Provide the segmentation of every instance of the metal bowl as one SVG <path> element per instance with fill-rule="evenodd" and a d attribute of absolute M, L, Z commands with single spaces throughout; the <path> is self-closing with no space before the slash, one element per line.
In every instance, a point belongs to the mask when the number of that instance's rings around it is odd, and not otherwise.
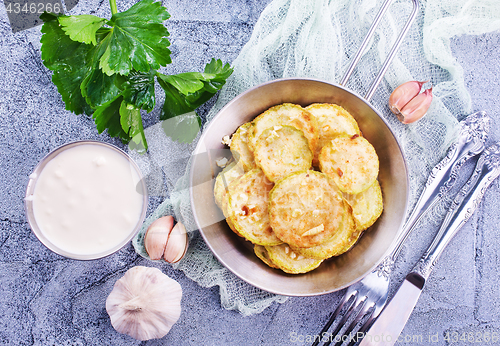
<path fill-rule="evenodd" d="M 224 107 L 207 126 L 194 152 L 190 174 L 190 189 L 192 210 L 198 227 L 206 243 L 220 262 L 240 278 L 254 286 L 273 293 L 290 296 L 309 296 L 329 293 L 349 286 L 371 272 L 382 260 L 389 249 L 403 223 L 407 207 L 409 186 L 406 163 L 400 146 L 387 124 L 377 111 L 366 101 L 358 95 L 341 86 L 313 79 L 280 79 L 257 86 L 239 95 Z M 291 275 L 269 267 L 254 255 L 253 245 L 234 234 L 227 225 L 221 212 L 215 203 L 213 193 L 213 182 L 219 170 L 214 161 L 225 151 L 220 139 L 225 135 L 231 134 L 242 124 L 251 120 L 267 109 L 285 102 L 306 106 L 313 103 L 334 103 L 343 107 L 352 114 L 357 121 L 363 134 L 375 148 L 380 160 L 379 180 L 384 198 L 384 212 L 377 222 L 366 232 L 352 249 L 343 255 L 326 260 L 316 270 L 300 275 Z"/>

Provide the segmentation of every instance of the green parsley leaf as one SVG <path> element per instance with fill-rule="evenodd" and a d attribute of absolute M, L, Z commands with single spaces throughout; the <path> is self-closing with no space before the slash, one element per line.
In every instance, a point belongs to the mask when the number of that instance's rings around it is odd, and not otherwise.
<path fill-rule="evenodd" d="M 186 101 L 186 97 L 177 90 L 174 86 L 170 84 L 165 82 L 163 77 L 161 74 L 158 79 L 159 84 L 163 89 L 165 93 L 165 102 L 160 115 L 160 120 L 166 120 L 195 110 L 198 106 L 193 105 Z"/>
<path fill-rule="evenodd" d="M 99 61 L 103 55 L 106 43 L 110 41 L 109 28 L 101 28 L 96 32 L 97 44 L 89 52 L 87 59 L 87 66 L 89 66 L 89 72 L 87 73 L 80 86 L 82 95 L 85 97 L 86 101 L 92 108 L 96 109 L 114 100 L 120 95 L 122 94 L 122 85 L 125 81 L 127 77 L 116 74 L 108 75 L 99 67 Z"/>
<path fill-rule="evenodd" d="M 153 2 L 153 0 L 142 0 L 134 5 L 126 11 L 120 13 L 114 14 L 108 23 L 112 28 L 110 35 L 110 39 L 104 42 L 106 45 L 105 50 L 101 64 L 101 68 L 109 75 L 111 72 L 126 75 L 133 69 L 142 72 L 148 72 L 152 69 L 157 69 L 171 63 L 170 50 L 167 48 L 170 44 L 167 38 L 169 33 L 162 23 L 170 17 L 170 14 L 162 7 L 160 2 Z"/>
<path fill-rule="evenodd" d="M 206 65 L 205 69 L 205 73 L 192 72 L 173 75 L 163 75 L 159 77 L 166 83 L 170 84 L 175 87 L 178 91 L 186 96 L 202 89 L 206 91 L 214 94 L 225 84 L 225 80 L 230 76 L 233 70 L 230 68 L 229 64 L 223 65 L 221 60 L 212 59 L 211 62 Z"/>
<path fill-rule="evenodd" d="M 102 133 L 106 128 L 108 133 L 111 137 L 118 137 L 125 142 L 129 142 L 130 138 L 127 132 L 124 131 L 121 124 L 120 108 L 124 98 L 120 96 L 111 102 L 100 107 L 94 112 L 93 117 L 95 121 L 98 133 Z"/>
<path fill-rule="evenodd" d="M 224 85 L 226 80 L 233 71 L 228 64 L 224 65 L 220 60 L 211 59 L 213 60 L 205 66 L 205 73 L 185 73 L 167 76 L 162 74 L 157 73 L 159 85 L 165 90 L 165 102 L 160 116 L 160 120 L 164 120 L 175 118 L 179 118 L 173 123 L 169 122 L 168 128 L 164 127 L 166 134 L 181 142 L 190 142 L 196 137 L 196 133 L 200 128 L 201 121 L 194 111 L 197 108 L 206 102 Z"/>
<path fill-rule="evenodd" d="M 222 66 L 222 61 L 213 59 L 210 63 L 205 66 L 205 73 L 185 73 L 167 76 L 162 74 L 157 74 L 159 83 L 165 91 L 166 95 L 165 104 L 159 119 L 164 120 L 193 111 L 211 98 L 224 85 L 226 80 L 233 71 L 228 64 Z M 201 84 L 203 85 L 200 89 Z"/>
<path fill-rule="evenodd" d="M 85 71 L 76 71 L 76 73 L 66 73 L 63 71 L 56 71 L 53 73 L 52 80 L 58 91 L 60 93 L 65 104 L 65 109 L 76 114 L 85 114 L 90 115 L 93 113 L 93 109 L 88 105 L 84 97 L 82 96 L 79 83 L 80 83 L 83 77 L 79 72 L 86 72 L 86 69 L 84 68 Z"/>
<path fill-rule="evenodd" d="M 41 49 L 43 62 L 46 67 L 53 71 L 52 81 L 56 86 L 66 106 L 66 109 L 77 114 L 85 113 L 89 115 L 93 113 L 92 109 L 87 103 L 80 90 L 80 84 L 89 70 L 87 66 L 87 56 L 92 46 L 71 40 L 60 27 L 56 16 L 45 12 L 41 17 L 45 21 L 41 31 L 43 34 L 41 39 L 42 47 Z"/>
<path fill-rule="evenodd" d="M 147 143 L 144 132 L 140 110 L 133 105 L 123 101 L 121 104 L 119 111 L 120 115 L 120 120 L 122 128 L 128 135 L 131 139 L 131 143 L 129 145 L 140 153 L 146 152 L 147 148 Z"/>
<path fill-rule="evenodd" d="M 151 112 L 155 105 L 155 98 L 154 79 L 156 71 L 152 69 L 149 73 L 145 73 L 134 71 L 130 72 L 127 80 L 123 85 L 124 90 L 123 93 L 124 98 L 127 103 L 135 105 L 137 107 Z"/>
<path fill-rule="evenodd" d="M 165 102 L 159 119 L 162 120 L 162 126 L 164 133 L 175 141 L 182 143 L 190 143 L 196 136 L 201 126 L 201 120 L 197 114 L 194 111 L 198 106 L 187 101 L 186 96 L 182 94 L 172 85 L 164 82 L 162 78 L 157 79 L 165 92 Z M 204 98 L 209 99 L 213 94 L 206 94 Z M 200 100 L 201 104 L 207 101 Z"/>
<path fill-rule="evenodd" d="M 44 22 L 42 29 L 41 49 L 43 64 L 53 72 L 52 79 L 62 97 L 67 109 L 77 114 L 85 113 L 93 116 L 99 134 L 106 130 L 110 136 L 120 138 L 125 142 L 130 142 L 130 147 L 140 151 L 147 151 L 147 145 L 141 115 L 141 109 L 151 112 L 155 106 L 155 76 L 165 92 L 166 99 L 162 109 L 161 118 L 166 133 L 176 140 L 183 142 L 189 142 L 195 138 L 201 127 L 201 120 L 194 110 L 207 101 L 224 85 L 226 80 L 232 73 L 230 66 L 214 59 L 206 66 L 203 73 L 192 72 L 169 76 L 157 73 L 157 69 L 171 63 L 168 37 L 169 33 L 162 23 L 171 16 L 160 3 L 153 0 L 141 0 L 124 12 L 113 14 L 109 21 L 92 15 L 67 16 L 44 13 L 41 17 Z M 116 13 L 116 4 L 112 1 L 112 11 Z"/>
<path fill-rule="evenodd" d="M 204 87 L 202 80 L 203 78 L 201 73 L 188 72 L 190 73 L 183 73 L 175 75 L 162 75 L 160 78 L 166 83 L 170 84 L 176 88 L 179 92 L 185 95 L 196 92 Z"/>
<path fill-rule="evenodd" d="M 225 83 L 227 79 L 232 74 L 233 70 L 227 62 L 224 66 L 220 59 L 212 59 L 211 62 L 206 65 L 204 70 L 205 74 L 206 82 L 204 88 L 210 92 L 215 93 L 222 88 Z"/>
<path fill-rule="evenodd" d="M 123 78 L 116 74 L 111 76 L 106 75 L 101 69 L 95 67 L 86 75 L 81 84 L 81 92 L 87 102 L 92 108 L 96 109 L 116 99 L 122 92 L 120 85 L 123 81 Z"/>
<path fill-rule="evenodd" d="M 77 16 L 62 16 L 58 17 L 59 22 L 61 25 L 62 29 L 71 39 L 71 40 L 83 43 L 96 45 L 96 31 L 108 20 L 92 15 L 79 15 Z"/>

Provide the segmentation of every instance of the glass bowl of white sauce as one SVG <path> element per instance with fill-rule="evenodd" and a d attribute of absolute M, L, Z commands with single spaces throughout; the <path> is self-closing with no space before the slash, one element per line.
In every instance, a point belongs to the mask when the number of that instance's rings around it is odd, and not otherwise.
<path fill-rule="evenodd" d="M 25 200 L 25 207 L 27 219 L 32 230 L 39 240 L 48 248 L 56 253 L 69 258 L 81 260 L 90 260 L 105 257 L 119 250 L 136 235 L 145 217 L 148 202 L 147 189 L 141 172 L 133 160 L 123 151 L 112 145 L 96 141 L 76 141 L 64 145 L 54 150 L 41 160 L 29 178 Z"/>

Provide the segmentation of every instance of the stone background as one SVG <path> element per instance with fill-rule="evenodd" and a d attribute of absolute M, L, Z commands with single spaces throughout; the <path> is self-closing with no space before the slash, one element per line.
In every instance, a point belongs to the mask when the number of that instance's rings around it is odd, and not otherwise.
<path fill-rule="evenodd" d="M 67 113 L 47 70 L 40 61 L 40 27 L 12 34 L 4 7 L 0 6 L 0 329 L 0 345 L 291 345 L 308 344 L 300 339 L 318 333 L 339 300 L 342 292 L 315 297 L 293 297 L 283 304 L 274 304 L 260 314 L 248 317 L 221 308 L 217 288 L 205 289 L 168 266 L 150 262 L 136 255 L 131 245 L 104 259 L 84 262 L 65 259 L 48 251 L 31 232 L 24 215 L 23 199 L 29 174 L 41 158 L 57 146 L 73 140 L 96 139 L 124 147 L 120 142 L 103 134 L 98 136 L 93 120 Z M 500 334 L 499 230 L 500 216 L 499 183 L 498 179 L 487 192 L 478 210 L 469 222 L 452 241 L 437 264 L 403 333 L 408 342 L 398 343 L 404 345 L 429 345 L 428 336 L 437 334 L 439 341 L 434 345 L 447 345 L 444 335 L 458 333 L 458 340 L 452 345 L 472 345 L 471 341 L 460 341 L 462 333 L 473 333 L 475 344 L 486 345 L 493 342 L 477 342 L 484 332 Z M 253 25 L 269 0 L 163 0 L 172 16 L 167 25 L 171 34 L 173 62 L 170 73 L 201 70 L 211 56 L 231 62 L 251 35 Z M 114 331 L 105 309 L 105 301 L 115 282 L 126 270 L 135 265 L 158 267 L 181 284 L 184 293 L 181 318 L 164 339 L 140 342 Z M 493 118 L 490 142 L 500 140 L 500 84 L 500 31 L 486 35 L 456 37 L 451 48 L 465 70 L 466 84 L 472 96 L 474 110 L 485 110 Z M 431 241 L 437 225 L 422 225 L 410 238 L 397 269 L 396 279 L 402 279 Z M 110 16 L 107 1 L 88 0 L 79 4 L 72 12 Z M 118 10 L 128 9 L 128 1 L 118 1 Z M 158 111 L 151 114 L 145 124 L 155 123 Z M 152 211 L 158 201 L 153 198 L 148 211 Z M 414 335 L 423 335 L 423 342 L 413 339 Z"/>

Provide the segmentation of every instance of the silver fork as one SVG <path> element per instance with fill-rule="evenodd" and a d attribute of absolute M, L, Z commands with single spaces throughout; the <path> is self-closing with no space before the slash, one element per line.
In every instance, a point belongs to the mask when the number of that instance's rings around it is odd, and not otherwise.
<path fill-rule="evenodd" d="M 326 341 L 323 345 L 329 345 L 332 341 L 336 341 L 336 345 L 340 345 L 344 342 L 350 340 L 349 345 L 354 345 L 358 340 L 349 336 L 356 326 L 363 318 L 367 318 L 357 333 L 364 333 L 378 316 L 387 301 L 391 273 L 396 259 L 404 242 L 416 224 L 452 187 L 456 181 L 460 169 L 467 160 L 483 151 L 489 127 L 489 119 L 484 112 L 477 112 L 469 116 L 460 123 L 460 131 L 457 139 L 450 148 L 445 158 L 432 170 L 421 195 L 412 213 L 399 234 L 396 242 L 391 246 L 391 250 L 374 271 L 358 282 L 348 288 L 343 298 L 329 320 L 319 334 L 312 346 L 318 345 L 320 341 Z M 347 303 L 347 309 L 332 333 L 327 332 Z M 340 331 L 356 311 L 356 315 L 341 337 L 337 337 Z"/>

